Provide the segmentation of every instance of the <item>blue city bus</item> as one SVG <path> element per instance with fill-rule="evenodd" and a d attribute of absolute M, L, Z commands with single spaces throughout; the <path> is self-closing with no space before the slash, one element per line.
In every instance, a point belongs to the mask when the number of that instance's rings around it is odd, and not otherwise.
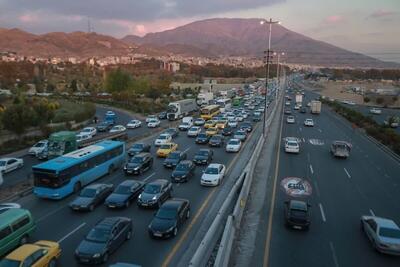
<path fill-rule="evenodd" d="M 34 194 L 39 197 L 53 199 L 61 199 L 75 192 L 77 192 L 84 186 L 105 175 L 110 173 L 121 166 L 125 159 L 125 142 L 106 140 L 66 154 L 59 157 L 37 165 L 32 167 L 34 178 Z"/>

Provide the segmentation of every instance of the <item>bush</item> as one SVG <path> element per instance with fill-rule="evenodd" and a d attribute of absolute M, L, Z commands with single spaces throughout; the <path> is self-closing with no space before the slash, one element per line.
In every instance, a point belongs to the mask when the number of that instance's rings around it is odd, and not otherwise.
<path fill-rule="evenodd" d="M 366 103 L 370 102 L 370 98 L 368 97 L 364 97 L 364 102 Z"/>

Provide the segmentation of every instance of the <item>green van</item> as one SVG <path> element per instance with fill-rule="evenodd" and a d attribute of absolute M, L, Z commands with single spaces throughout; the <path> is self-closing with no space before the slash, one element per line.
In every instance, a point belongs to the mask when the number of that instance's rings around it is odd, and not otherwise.
<path fill-rule="evenodd" d="M 23 244 L 27 243 L 28 239 L 36 228 L 36 225 L 33 219 L 31 214 L 28 210 L 19 208 L 12 208 L 0 214 L 0 257 L 4 256 L 8 252 Z"/>

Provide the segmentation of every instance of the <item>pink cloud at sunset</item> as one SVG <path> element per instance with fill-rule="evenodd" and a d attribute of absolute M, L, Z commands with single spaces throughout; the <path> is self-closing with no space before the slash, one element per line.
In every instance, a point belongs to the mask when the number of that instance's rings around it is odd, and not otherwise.
<path fill-rule="evenodd" d="M 344 18 L 340 15 L 330 15 L 332 16 L 328 16 L 325 20 L 325 22 L 332 24 L 334 24 L 339 23 L 344 21 Z"/>
<path fill-rule="evenodd" d="M 393 11 L 383 10 L 379 10 L 374 12 L 369 15 L 370 18 L 376 18 L 387 17 L 392 16 L 396 14 L 397 13 Z"/>

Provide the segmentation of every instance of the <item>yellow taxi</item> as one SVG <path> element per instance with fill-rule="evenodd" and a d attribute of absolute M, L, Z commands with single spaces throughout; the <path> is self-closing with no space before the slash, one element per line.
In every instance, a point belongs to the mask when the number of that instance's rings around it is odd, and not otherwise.
<path fill-rule="evenodd" d="M 216 124 L 216 122 L 212 120 L 209 120 L 205 122 L 204 127 L 206 129 L 211 128 L 209 127 L 214 127 Z"/>
<path fill-rule="evenodd" d="M 157 151 L 157 156 L 160 157 L 166 157 L 172 152 L 176 151 L 178 147 L 179 146 L 175 143 L 168 143 L 166 144 L 162 144 Z"/>
<path fill-rule="evenodd" d="M 215 126 L 216 127 L 219 129 L 224 129 L 227 125 L 228 121 L 226 120 L 221 120 L 217 121 L 217 122 Z"/>
<path fill-rule="evenodd" d="M 13 251 L 0 261 L 0 266 L 21 266 L 44 267 L 54 267 L 57 265 L 57 261 L 61 254 L 61 250 L 60 246 L 57 242 L 40 240 L 33 244 L 26 244 L 21 246 Z"/>
<path fill-rule="evenodd" d="M 206 135 L 208 136 L 212 136 L 218 134 L 218 128 L 216 127 L 211 127 L 206 130 Z"/>

